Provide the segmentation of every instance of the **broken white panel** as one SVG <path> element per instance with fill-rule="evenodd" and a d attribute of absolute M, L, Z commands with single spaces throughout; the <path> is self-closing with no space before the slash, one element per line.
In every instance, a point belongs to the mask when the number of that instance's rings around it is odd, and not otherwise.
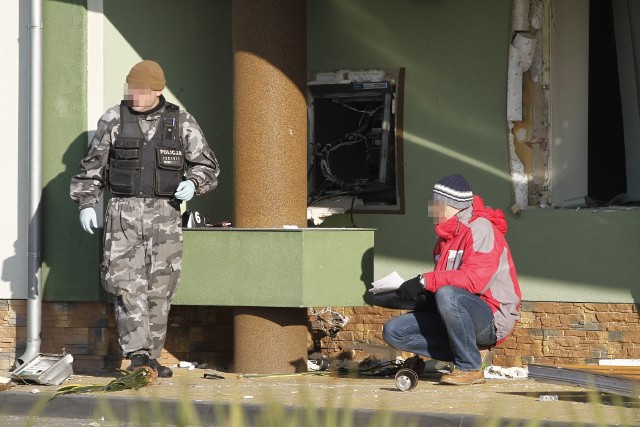
<path fill-rule="evenodd" d="M 337 207 L 307 207 L 307 220 L 312 220 L 315 225 L 320 225 L 327 218 L 333 215 L 339 215 L 345 213 L 345 209 Z"/>
<path fill-rule="evenodd" d="M 522 95 L 523 85 L 523 78 L 522 74 L 530 68 L 535 54 L 536 40 L 534 36 L 527 34 L 517 34 L 509 50 L 508 69 L 507 106 L 507 119 L 510 121 L 523 121 Z"/>
<path fill-rule="evenodd" d="M 536 39 L 533 35 L 526 33 L 518 33 L 514 39 L 512 45 L 517 48 L 520 55 L 522 73 L 523 72 L 527 71 L 531 66 L 535 52 L 536 43 Z"/>
<path fill-rule="evenodd" d="M 542 22 L 543 24 L 540 30 L 541 45 L 540 49 L 542 52 L 542 65 L 541 82 L 544 88 L 548 89 L 548 87 L 550 80 L 549 76 L 550 58 L 550 3 L 549 5 L 550 0 L 543 0 L 542 13 Z"/>
<path fill-rule="evenodd" d="M 531 0 L 529 7 L 529 18 L 531 27 L 537 30 L 541 29 L 543 17 L 543 4 L 542 0 Z"/>
<path fill-rule="evenodd" d="M 547 63 L 544 58 L 544 43 L 542 40 L 542 31 L 537 31 L 535 36 L 536 38 L 536 44 L 533 56 L 532 61 L 531 67 L 529 68 L 530 76 L 531 80 L 535 83 L 539 83 L 543 80 L 544 70 L 547 65 Z"/>
<path fill-rule="evenodd" d="M 339 70 L 334 72 L 320 72 L 315 74 L 314 80 L 308 82 L 309 85 L 318 84 L 343 83 L 348 83 L 348 73 L 343 70 Z"/>
<path fill-rule="evenodd" d="M 363 204 L 362 200 L 352 195 L 337 195 L 332 197 L 313 202 L 307 209 L 307 220 L 312 220 L 315 225 L 320 225 L 328 216 L 343 214 L 347 212 L 353 207 L 361 207 Z"/>
<path fill-rule="evenodd" d="M 509 51 L 509 58 L 507 90 L 507 121 L 522 121 L 523 117 L 522 96 L 522 89 L 523 79 L 519 53 L 515 47 L 510 46 Z"/>
<path fill-rule="evenodd" d="M 515 202 L 524 210 L 528 205 L 528 181 L 523 164 L 516 153 L 513 132 L 513 124 L 510 122 L 509 143 L 509 151 L 511 179 L 514 191 Z"/>
<path fill-rule="evenodd" d="M 348 70 L 348 76 L 349 80 L 353 82 L 382 82 L 385 78 L 385 70 Z"/>
<path fill-rule="evenodd" d="M 512 31 L 529 31 L 529 0 L 514 0 L 513 4 L 512 23 Z"/>
<path fill-rule="evenodd" d="M 356 82 L 380 82 L 385 80 L 385 70 L 350 70 L 344 69 L 333 72 L 319 72 L 315 74 L 315 79 L 307 83 L 310 85 L 327 84 L 336 84 Z"/>

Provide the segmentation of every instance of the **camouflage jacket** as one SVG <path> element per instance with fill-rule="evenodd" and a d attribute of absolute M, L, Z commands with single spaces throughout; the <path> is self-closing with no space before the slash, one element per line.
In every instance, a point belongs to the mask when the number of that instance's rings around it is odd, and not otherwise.
<path fill-rule="evenodd" d="M 78 203 L 80 209 L 95 206 L 103 189 L 108 183 L 108 169 L 109 155 L 112 144 L 119 135 L 120 123 L 120 105 L 116 105 L 105 112 L 98 122 L 97 129 L 85 156 L 80 162 L 81 172 L 71 178 L 70 194 L 71 199 Z M 213 189 L 217 186 L 219 171 L 218 162 L 194 117 L 184 110 L 180 110 L 179 116 L 182 142 L 186 165 L 185 178 L 194 180 L 197 184 L 195 195 L 201 195 Z M 146 115 L 142 114 L 138 116 L 141 129 L 147 140 L 152 138 L 157 128 L 160 117 L 165 107 L 165 99 L 161 97 L 161 108 Z"/>

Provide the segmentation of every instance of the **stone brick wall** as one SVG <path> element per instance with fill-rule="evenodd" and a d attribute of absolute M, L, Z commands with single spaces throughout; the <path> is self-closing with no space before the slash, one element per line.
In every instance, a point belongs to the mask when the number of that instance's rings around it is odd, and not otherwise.
<path fill-rule="evenodd" d="M 20 356 L 23 353 L 17 354 L 16 345 L 24 347 L 26 338 L 26 300 L 19 301 L 15 300 L 0 300 L 0 369 L 8 369 L 13 365 L 15 358 Z"/>
<path fill-rule="evenodd" d="M 59 354 L 64 350 L 74 356 L 73 368 L 76 373 L 96 373 L 112 371 L 116 368 L 127 367 L 129 362 L 122 359 L 118 343 L 112 304 L 93 302 L 43 302 L 42 312 L 41 352 Z M 174 364 L 181 360 L 203 363 L 222 368 L 231 365 L 233 354 L 233 342 L 229 337 L 233 335 L 232 309 L 224 307 L 184 306 L 173 306 L 170 313 L 168 337 L 160 361 L 166 364 Z M 8 369 L 12 367 L 16 358 L 23 355 L 26 347 L 27 325 L 27 305 L 25 300 L 0 300 L 0 369 Z"/>
<path fill-rule="evenodd" d="M 521 321 L 511 337 L 494 350 L 494 363 L 509 366 L 525 365 L 531 363 L 554 364 L 597 364 L 599 359 L 640 359 L 640 316 L 637 304 L 569 303 L 545 302 L 523 302 L 522 306 Z"/>
<path fill-rule="evenodd" d="M 531 363 L 558 364 L 595 364 L 600 358 L 640 358 L 640 317 L 637 304 L 558 303 L 554 302 L 523 302 L 521 319 L 511 337 L 493 351 L 493 364 L 504 366 L 522 366 Z M 94 302 L 44 302 L 42 316 L 41 353 L 61 353 L 63 348 L 74 356 L 74 371 L 80 373 L 100 373 L 128 366 L 119 353 L 115 324 L 111 304 Z M 233 356 L 233 307 L 173 306 L 169 318 L 169 333 L 160 363 L 174 364 L 181 360 L 202 363 L 221 369 L 230 369 Z M 362 359 L 372 352 L 386 349 L 381 336 L 384 323 L 401 312 L 377 307 L 335 307 L 324 315 L 324 322 L 309 310 L 309 351 L 319 351 L 332 358 L 346 352 L 357 359 Z M 0 300 L 0 369 L 9 369 L 26 348 L 27 305 L 25 300 Z M 333 336 L 328 336 L 324 331 L 330 323 L 331 311 L 348 317 L 348 324 Z"/>
<path fill-rule="evenodd" d="M 492 351 L 492 363 L 501 366 L 523 366 L 530 363 L 553 364 L 597 364 L 599 359 L 617 359 L 640 358 L 640 317 L 637 304 L 566 303 L 550 302 L 525 302 L 521 306 L 521 320 L 510 337 Z M 333 309 L 349 317 L 349 324 L 334 338 L 321 334 L 314 334 L 314 349 L 333 356 L 358 347 L 354 342 L 367 342 L 373 344 L 384 344 L 381 335 L 383 325 L 388 319 L 402 312 L 395 310 L 390 310 L 377 307 L 347 307 Z"/>

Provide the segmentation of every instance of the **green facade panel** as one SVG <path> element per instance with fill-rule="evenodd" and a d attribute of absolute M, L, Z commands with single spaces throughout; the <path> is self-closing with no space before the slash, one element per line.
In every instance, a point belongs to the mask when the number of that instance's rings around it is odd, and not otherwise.
<path fill-rule="evenodd" d="M 184 232 L 184 252 L 182 277 L 174 303 L 192 305 L 291 307 L 365 305 L 364 295 L 373 273 L 373 257 L 374 231 L 370 229 L 189 229 Z"/>
<path fill-rule="evenodd" d="M 48 1 L 43 4 L 44 21 L 43 66 L 43 122 L 42 173 L 43 189 L 41 205 L 42 223 L 42 273 L 45 298 L 49 300 L 68 301 L 95 301 L 99 296 L 99 273 L 100 233 L 90 236 L 80 228 L 78 220 L 78 206 L 69 199 L 69 186 L 71 177 L 79 171 L 78 162 L 85 153 L 88 141 L 87 110 L 87 13 L 85 1 Z"/>
<path fill-rule="evenodd" d="M 525 300 L 538 301 L 594 302 L 629 303 L 640 301 L 640 264 L 637 259 L 640 252 L 640 210 L 633 208 L 571 209 L 525 210 L 518 219 L 510 217 L 507 238 L 510 244 Z"/>
<path fill-rule="evenodd" d="M 365 305 L 371 301 L 368 290 L 373 279 L 374 233 L 372 229 L 351 229 L 347 230 L 333 229 L 311 230 L 302 233 L 304 244 L 304 263 L 303 267 L 304 275 L 303 289 L 304 306 L 310 307 L 317 306 L 360 306 Z"/>

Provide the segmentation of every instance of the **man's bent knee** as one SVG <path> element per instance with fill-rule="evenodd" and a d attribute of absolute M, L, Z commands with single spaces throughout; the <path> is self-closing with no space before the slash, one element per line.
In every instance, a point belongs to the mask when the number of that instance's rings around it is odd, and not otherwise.
<path fill-rule="evenodd" d="M 436 303 L 440 310 L 442 307 L 457 305 L 458 301 L 459 289 L 454 286 L 444 286 L 439 288 L 435 294 Z"/>
<path fill-rule="evenodd" d="M 393 320 L 383 326 L 382 335 L 383 339 L 386 343 L 392 347 L 396 348 L 403 342 L 402 338 L 398 334 L 396 330 L 393 326 Z"/>

